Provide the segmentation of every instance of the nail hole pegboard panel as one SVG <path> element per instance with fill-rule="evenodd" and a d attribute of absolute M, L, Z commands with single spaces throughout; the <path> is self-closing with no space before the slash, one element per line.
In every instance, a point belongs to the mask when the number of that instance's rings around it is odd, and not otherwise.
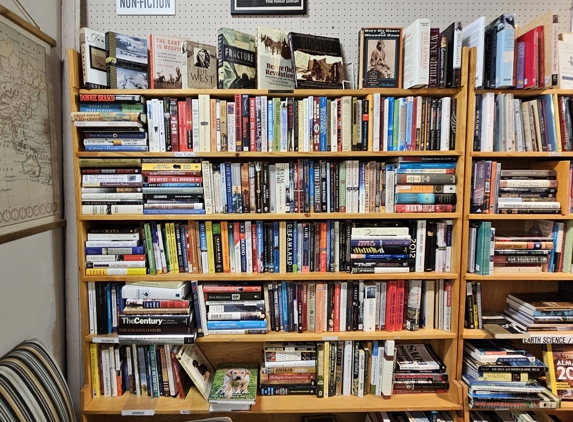
<path fill-rule="evenodd" d="M 150 33 L 187 37 L 192 40 L 216 45 L 218 27 L 228 27 L 255 35 L 257 26 L 265 26 L 278 29 L 340 38 L 346 63 L 358 63 L 358 30 L 364 26 L 406 26 L 419 17 L 431 18 L 432 27 L 446 28 L 453 20 L 460 20 L 465 26 L 483 14 L 488 22 L 503 13 L 514 12 L 518 26 L 528 22 L 546 11 L 555 10 L 559 12 L 559 32 L 569 32 L 571 27 L 571 0 L 519 1 L 499 1 L 477 2 L 470 0 L 446 0 L 438 2 L 411 0 L 345 0 L 341 1 L 323 0 L 308 0 L 308 14 L 304 16 L 230 16 L 230 0 L 176 0 L 176 16 L 117 16 L 115 0 L 86 0 L 85 25 L 95 30 L 106 31 L 111 30 L 135 36 L 148 37 Z"/>

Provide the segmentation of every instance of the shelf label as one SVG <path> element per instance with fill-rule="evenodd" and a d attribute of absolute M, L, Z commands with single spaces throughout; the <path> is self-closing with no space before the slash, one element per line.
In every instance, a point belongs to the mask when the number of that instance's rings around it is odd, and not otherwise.
<path fill-rule="evenodd" d="M 324 341 L 338 341 L 338 336 L 323 336 L 322 339 Z"/>
<path fill-rule="evenodd" d="M 189 415 L 191 414 L 191 410 L 181 410 L 180 413 L 182 415 Z"/>
<path fill-rule="evenodd" d="M 133 409 L 129 410 L 123 409 L 121 414 L 123 415 L 121 416 L 154 416 L 155 414 L 155 410 L 153 409 Z"/>
<path fill-rule="evenodd" d="M 553 152 L 549 152 L 549 156 L 562 156 L 562 153 L 558 151 L 551 151 Z"/>
<path fill-rule="evenodd" d="M 186 151 L 182 152 L 180 151 L 178 151 L 174 153 L 175 157 L 195 157 L 195 153 L 193 152 Z"/>
<path fill-rule="evenodd" d="M 530 344 L 573 344 L 573 335 L 551 334 L 532 334 L 527 338 L 522 339 L 523 343 Z"/>
<path fill-rule="evenodd" d="M 97 336 L 92 338 L 92 343 L 109 344 L 118 344 L 119 342 L 118 337 L 97 337 Z"/>

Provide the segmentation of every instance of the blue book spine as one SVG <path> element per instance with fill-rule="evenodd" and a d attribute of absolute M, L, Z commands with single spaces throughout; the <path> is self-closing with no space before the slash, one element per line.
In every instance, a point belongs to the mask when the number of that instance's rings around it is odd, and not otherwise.
<path fill-rule="evenodd" d="M 284 327 L 283 322 L 283 304 L 282 287 L 282 283 L 278 282 L 280 283 L 276 283 L 276 290 L 277 294 L 276 297 L 278 303 L 278 307 L 275 308 L 278 310 L 278 315 L 275 316 L 276 320 L 276 324 L 279 329 L 277 330 L 281 331 Z"/>
<path fill-rule="evenodd" d="M 495 88 L 507 88 L 513 86 L 514 51 L 515 45 L 515 32 L 514 23 L 515 19 L 513 14 L 505 14 L 500 17 L 501 23 L 497 28 L 496 45 L 497 52 L 496 57 L 496 75 Z"/>
<path fill-rule="evenodd" d="M 224 169 L 225 177 L 227 182 L 225 187 L 226 189 L 226 195 L 227 213 L 234 213 L 234 206 L 232 192 L 232 183 L 231 166 L 231 162 L 224 162 Z"/>
<path fill-rule="evenodd" d="M 280 261 L 279 252 L 279 222 L 274 221 L 276 222 L 273 222 L 273 257 L 274 271 L 275 273 L 279 273 L 279 259 Z"/>
<path fill-rule="evenodd" d="M 247 258 L 246 253 L 247 255 L 246 246 L 246 229 L 244 221 L 239 223 L 240 241 L 240 246 L 241 260 L 240 264 L 241 268 L 241 272 L 247 272 Z"/>
<path fill-rule="evenodd" d="M 227 175 L 225 169 L 225 163 L 220 164 L 221 186 L 221 201 L 222 205 L 223 213 L 228 213 L 227 194 L 227 184 L 231 182 L 227 180 Z"/>
<path fill-rule="evenodd" d="M 262 221 L 256 221 L 256 233 L 257 251 L 258 255 L 257 260 L 257 270 L 260 274 L 264 272 L 264 225 Z"/>
<path fill-rule="evenodd" d="M 186 224 L 181 224 L 179 227 L 180 235 L 180 239 L 182 252 L 183 264 L 183 268 L 185 273 L 189 273 L 188 258 L 188 251 L 187 247 L 188 247 L 187 241 L 188 235 L 188 228 Z"/>
<path fill-rule="evenodd" d="M 412 130 L 413 108 L 413 97 L 408 97 L 406 101 L 406 129 L 405 144 L 405 148 L 408 152 L 412 150 Z"/>
<path fill-rule="evenodd" d="M 206 231 L 206 227 L 205 222 L 200 222 L 198 223 L 199 231 L 199 242 L 200 250 L 202 255 L 208 253 L 207 246 Z M 203 272 L 207 272 L 205 268 L 203 268 Z M 204 259 L 203 262 L 205 262 Z"/>
<path fill-rule="evenodd" d="M 327 97 L 319 97 L 319 103 L 320 133 L 320 151 L 327 151 L 327 130 L 328 126 L 327 117 Z"/>
<path fill-rule="evenodd" d="M 267 144 L 270 146 L 274 145 L 274 110 L 273 101 L 268 99 L 267 112 Z M 270 151 L 273 149 L 267 149 Z"/>
<path fill-rule="evenodd" d="M 282 330 L 286 332 L 288 331 L 288 301 L 287 282 L 282 280 L 281 284 L 282 306 L 282 311 L 281 320 Z"/>
<path fill-rule="evenodd" d="M 143 244 L 142 246 L 128 247 L 115 248 L 111 247 L 85 247 L 85 255 L 103 255 L 110 254 L 108 255 L 119 254 L 144 254 L 144 249 Z"/>
<path fill-rule="evenodd" d="M 558 234 L 558 225 L 554 223 L 553 228 L 553 246 L 550 253 L 549 267 L 548 272 L 555 272 L 555 259 L 557 242 Z"/>
<path fill-rule="evenodd" d="M 436 194 L 430 193 L 398 193 L 396 195 L 395 204 L 436 204 Z"/>
<path fill-rule="evenodd" d="M 393 126 L 394 118 L 394 97 L 389 97 L 388 100 L 388 140 L 387 149 L 388 151 L 392 151 L 394 150 L 393 145 L 393 138 L 394 124 Z"/>
<path fill-rule="evenodd" d="M 365 183 L 365 169 L 366 163 L 362 162 L 359 162 L 359 169 L 358 176 L 359 174 L 358 192 L 358 196 L 359 204 L 357 209 L 360 210 L 360 202 L 364 202 L 365 200 L 365 194 L 366 190 Z M 366 210 L 366 208 L 367 204 L 363 204 Z"/>
<path fill-rule="evenodd" d="M 553 152 L 558 151 L 557 139 L 557 135 L 555 121 L 556 115 L 553 100 L 553 94 L 544 94 L 543 97 L 544 104 L 545 126 L 547 134 L 548 147 L 548 151 Z"/>
<path fill-rule="evenodd" d="M 152 345 L 149 345 L 146 351 L 146 360 L 147 378 L 147 382 L 148 388 L 147 392 L 149 396 L 154 397 L 154 390 L 155 388 L 153 380 L 152 371 L 152 367 L 150 355 L 150 346 Z"/>
<path fill-rule="evenodd" d="M 142 214 L 151 214 L 149 215 L 158 214 L 174 214 L 172 215 L 181 214 L 205 214 L 205 210 L 189 209 L 144 209 Z"/>
<path fill-rule="evenodd" d="M 517 45 L 518 51 L 517 55 L 516 78 L 516 89 L 524 89 L 524 78 L 525 56 L 525 42 L 518 42 Z"/>
<path fill-rule="evenodd" d="M 401 162 L 397 165 L 399 169 L 455 169 L 457 164 L 456 162 L 447 162 L 442 161 L 438 162 Z"/>
<path fill-rule="evenodd" d="M 79 112 L 138 112 L 142 113 L 145 112 L 143 104 L 133 104 L 123 105 L 119 103 L 89 103 L 81 102 L 79 108 Z"/>
<path fill-rule="evenodd" d="M 133 145 L 135 146 L 117 145 L 86 145 L 84 147 L 85 151 L 148 151 L 148 146 L 139 146 Z"/>
<path fill-rule="evenodd" d="M 107 323 L 108 330 L 108 334 L 110 334 L 113 332 L 112 319 L 112 310 L 111 289 L 111 283 L 106 283 L 105 291 L 106 293 L 106 302 L 107 306 L 106 306 L 108 325 Z"/>
<path fill-rule="evenodd" d="M 227 321 L 207 321 L 207 327 L 209 330 L 224 329 L 263 329 L 267 327 L 267 324 L 266 320 L 229 320 Z"/>
<path fill-rule="evenodd" d="M 311 210 L 314 203 L 315 190 L 314 181 L 314 162 L 310 160 L 308 167 L 308 175 L 309 173 L 308 181 L 308 185 L 305 186 L 305 191 L 309 191 L 309 202 L 311 205 Z M 306 178 L 305 181 L 306 183 Z"/>
<path fill-rule="evenodd" d="M 297 258 L 298 252 L 298 225 L 296 221 L 294 221 L 293 224 L 293 257 L 292 272 L 296 274 L 299 270 L 298 262 Z"/>

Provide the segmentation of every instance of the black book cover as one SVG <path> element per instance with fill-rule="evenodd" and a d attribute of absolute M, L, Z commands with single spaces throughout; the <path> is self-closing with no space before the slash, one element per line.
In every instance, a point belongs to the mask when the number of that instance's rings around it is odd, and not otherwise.
<path fill-rule="evenodd" d="M 303 165 L 301 168 L 304 174 L 303 177 L 303 190 L 302 194 L 304 198 L 304 213 L 310 213 L 310 183 L 313 183 L 309 179 L 310 173 L 309 169 L 310 167 L 310 163 L 308 159 L 303 159 Z"/>
<path fill-rule="evenodd" d="M 329 344 L 330 349 L 329 362 L 329 373 L 324 375 L 329 375 L 329 387 L 328 396 L 331 397 L 336 396 L 336 375 L 337 353 L 337 341 L 330 341 Z"/>
<path fill-rule="evenodd" d="M 429 80 L 428 87 L 435 88 L 439 86 L 439 61 L 440 43 L 439 28 L 430 28 L 429 65 Z"/>
<path fill-rule="evenodd" d="M 263 199 L 262 203 L 263 207 L 263 213 L 270 213 L 270 192 L 269 169 L 269 165 L 268 161 L 263 161 L 262 166 L 262 187 Z"/>
<path fill-rule="evenodd" d="M 328 283 L 327 312 L 327 319 L 328 317 L 327 326 L 327 331 L 331 332 L 334 331 L 334 292 L 335 288 L 334 283 Z"/>
<path fill-rule="evenodd" d="M 286 273 L 293 273 L 294 253 L 294 243 L 297 239 L 294 239 L 294 226 L 295 222 L 291 221 L 287 221 L 286 224 Z"/>
<path fill-rule="evenodd" d="M 321 198 L 322 194 L 321 177 L 320 162 L 315 162 L 311 161 L 309 165 L 313 167 L 313 171 L 314 175 L 312 183 L 313 183 L 313 190 L 314 194 L 312 199 L 311 197 L 311 201 L 314 212 L 321 212 Z"/>
<path fill-rule="evenodd" d="M 314 222 L 310 222 L 308 223 L 309 229 L 309 272 L 313 272 L 315 268 L 315 224 Z"/>
<path fill-rule="evenodd" d="M 286 281 L 287 295 L 287 312 L 288 310 L 287 319 L 287 332 L 295 332 L 294 305 L 294 290 L 292 281 Z"/>
<path fill-rule="evenodd" d="M 320 160 L 319 164 L 320 172 L 320 212 L 327 212 L 327 173 L 326 166 L 329 164 L 324 160 Z"/>
<path fill-rule="evenodd" d="M 347 293 L 346 316 L 346 331 L 352 331 L 353 329 L 354 312 L 353 307 L 354 294 L 355 286 L 353 282 L 347 282 Z"/>
<path fill-rule="evenodd" d="M 362 28 L 359 33 L 359 88 L 401 88 L 402 68 L 402 28 L 397 27 L 393 28 L 389 27 L 372 27 L 368 28 Z"/>
<path fill-rule="evenodd" d="M 269 318 L 270 330 L 275 332 L 276 328 L 276 322 L 275 313 L 274 300 L 273 283 L 271 282 L 267 282 L 265 289 L 266 288 L 268 292 L 268 300 Z"/>
<path fill-rule="evenodd" d="M 262 162 L 257 161 L 254 163 L 255 175 L 255 199 L 256 213 L 263 213 L 263 175 Z"/>
<path fill-rule="evenodd" d="M 306 316 L 303 316 L 302 311 L 303 313 L 303 297 L 302 290 L 303 292 L 303 287 L 301 283 L 296 283 L 295 286 L 296 286 L 297 302 L 298 311 L 297 330 L 300 333 L 304 332 L 303 331 L 303 318 L 306 318 Z"/>
<path fill-rule="evenodd" d="M 331 197 L 330 206 L 330 212 L 339 212 L 339 191 L 338 187 L 339 183 L 339 163 L 337 162 L 335 163 L 330 163 L 330 199 Z"/>
<path fill-rule="evenodd" d="M 427 221 L 426 237 L 425 246 L 425 271 L 428 272 L 434 271 L 435 263 L 436 236 L 436 225 L 434 221 Z"/>

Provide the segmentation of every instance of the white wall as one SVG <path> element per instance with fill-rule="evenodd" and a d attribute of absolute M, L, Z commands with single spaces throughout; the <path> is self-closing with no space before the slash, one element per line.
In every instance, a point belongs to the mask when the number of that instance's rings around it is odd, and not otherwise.
<path fill-rule="evenodd" d="M 0 245 L 0 356 L 24 340 L 34 338 L 41 340 L 54 354 L 65 374 L 66 366 L 64 271 L 64 243 L 65 229 L 61 228 Z M 52 83 L 55 108 L 56 131 L 58 142 L 58 156 L 62 157 L 61 88 L 61 50 L 59 49 L 61 36 L 61 0 L 46 0 L 39 2 L 32 0 L 20 0 L 23 5 L 37 23 L 42 31 L 57 41 L 59 47 L 52 49 L 51 65 Z M 22 17 L 25 16 L 12 0 L 0 0 L 0 4 Z"/>

